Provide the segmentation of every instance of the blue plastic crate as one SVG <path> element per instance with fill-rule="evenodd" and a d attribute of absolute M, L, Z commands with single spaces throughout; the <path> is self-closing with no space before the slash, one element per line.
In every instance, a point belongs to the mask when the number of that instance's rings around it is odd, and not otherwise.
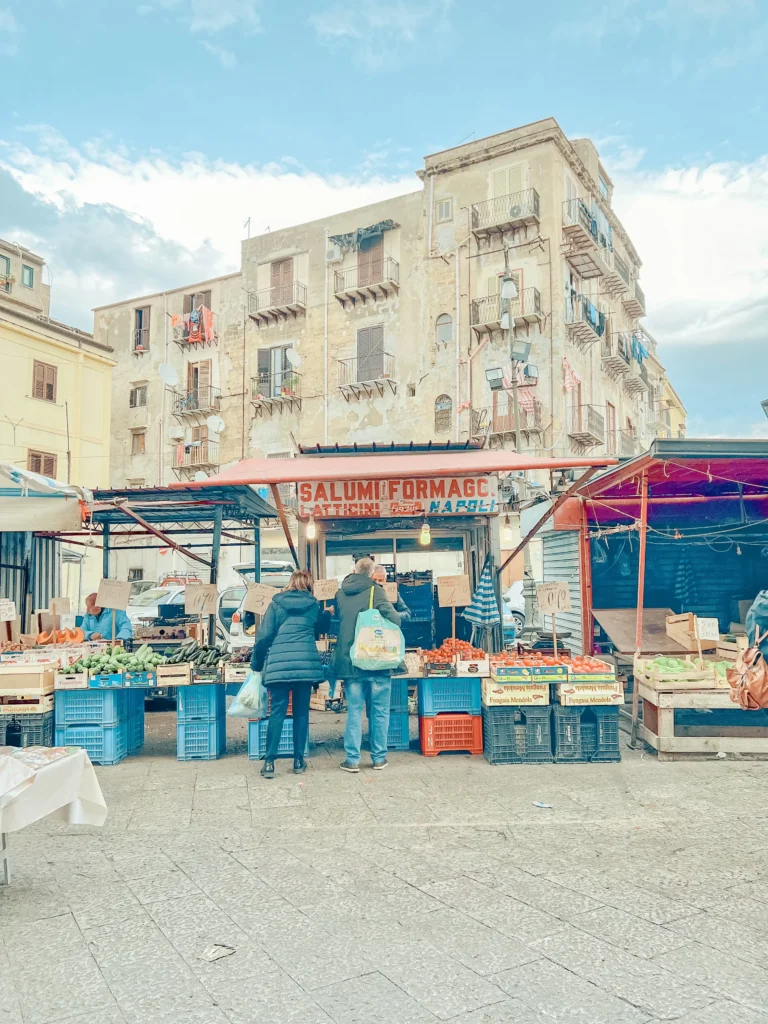
<path fill-rule="evenodd" d="M 0 715 L 0 746 L 8 745 L 18 747 L 41 746 L 52 746 L 54 737 L 54 711 L 49 712 L 18 715 Z"/>
<path fill-rule="evenodd" d="M 391 681 L 390 708 L 393 710 L 403 711 L 407 709 L 408 705 L 408 687 L 410 681 L 408 677 L 392 676 Z"/>
<path fill-rule="evenodd" d="M 119 725 L 110 727 L 94 725 L 79 726 L 73 725 L 55 729 L 55 746 L 83 747 L 92 762 L 103 765 L 112 765 L 120 763 L 128 754 L 128 724 L 125 722 Z"/>
<path fill-rule="evenodd" d="M 390 711 L 389 724 L 387 743 L 388 749 L 403 750 L 408 750 L 410 745 L 409 724 L 409 715 L 407 711 Z"/>
<path fill-rule="evenodd" d="M 124 689 L 88 689 L 84 690 L 56 690 L 55 703 L 55 723 L 57 728 L 72 725 L 86 725 L 115 726 L 126 720 L 129 713 L 129 692 Z"/>
<path fill-rule="evenodd" d="M 505 706 L 491 707 L 482 708 L 483 724 L 483 754 L 490 764 L 547 763 L 553 760 L 551 745 L 550 708 Z"/>
<path fill-rule="evenodd" d="M 411 621 L 428 620 L 432 618 L 434 601 L 433 585 L 428 582 L 410 584 L 398 584 L 398 595 L 408 607 L 411 617 Z"/>
<path fill-rule="evenodd" d="M 226 751 L 226 720 L 221 717 L 211 720 L 177 721 L 177 759 L 181 761 L 192 760 L 211 760 L 220 758 Z"/>
<path fill-rule="evenodd" d="M 266 747 L 267 728 L 269 719 L 265 718 L 258 721 L 248 720 L 248 759 L 257 760 L 263 758 Z M 277 754 L 278 757 L 293 757 L 293 720 L 290 716 L 285 718 Z M 308 738 L 305 754 L 309 749 L 309 740 Z"/>
<path fill-rule="evenodd" d="M 132 715 L 128 721 L 128 756 L 136 754 L 143 748 L 144 742 L 144 732 L 145 720 L 143 711 Z"/>
<path fill-rule="evenodd" d="M 481 695 L 481 679 L 473 677 L 453 677 L 427 677 L 418 681 L 418 711 L 420 717 L 433 717 L 440 713 L 467 713 L 480 716 L 482 710 Z"/>
<path fill-rule="evenodd" d="M 177 699 L 177 715 L 179 721 L 187 721 L 195 719 L 208 720 L 225 716 L 225 693 L 224 686 L 220 684 L 192 685 L 179 688 Z"/>
<path fill-rule="evenodd" d="M 128 711 L 129 717 L 136 714 L 144 715 L 145 707 L 146 693 L 141 689 L 126 690 L 128 701 Z"/>

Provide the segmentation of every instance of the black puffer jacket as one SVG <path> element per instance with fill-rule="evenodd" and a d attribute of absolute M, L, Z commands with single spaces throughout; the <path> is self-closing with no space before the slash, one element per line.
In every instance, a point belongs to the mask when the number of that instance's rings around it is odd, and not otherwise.
<path fill-rule="evenodd" d="M 318 635 L 327 629 L 327 613 L 323 613 L 319 604 L 312 594 L 306 591 L 295 590 L 279 592 L 273 599 L 268 608 L 257 635 L 251 662 L 252 669 L 263 672 L 263 682 L 266 687 L 299 682 L 312 683 L 321 682 L 327 678 L 327 671 L 321 662 L 315 642 Z"/>
<path fill-rule="evenodd" d="M 358 613 L 369 607 L 371 587 L 374 591 L 373 605 L 384 618 L 399 626 L 401 621 L 401 615 L 396 612 L 386 596 L 384 589 L 369 577 L 358 573 L 352 573 L 345 578 L 335 597 L 335 601 L 339 622 L 339 635 L 334 655 L 333 668 L 336 679 L 365 678 L 368 673 L 351 664 L 350 653 L 354 639 Z"/>

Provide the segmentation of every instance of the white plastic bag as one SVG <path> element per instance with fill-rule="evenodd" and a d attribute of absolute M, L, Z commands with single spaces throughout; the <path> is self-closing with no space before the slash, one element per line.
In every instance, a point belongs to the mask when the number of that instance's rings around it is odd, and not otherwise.
<path fill-rule="evenodd" d="M 252 719 L 260 719 L 267 716 L 268 697 L 267 692 L 262 683 L 261 673 L 250 670 L 237 695 L 227 711 L 228 716 Z"/>

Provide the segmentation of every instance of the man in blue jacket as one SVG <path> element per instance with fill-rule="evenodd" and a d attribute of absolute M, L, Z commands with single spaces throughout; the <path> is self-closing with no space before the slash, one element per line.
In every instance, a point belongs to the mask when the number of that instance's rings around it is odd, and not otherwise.
<path fill-rule="evenodd" d="M 96 604 L 97 594 L 93 593 L 86 596 L 86 614 L 83 618 L 82 627 L 86 640 L 112 640 L 112 617 L 115 616 L 115 640 L 121 640 L 133 639 L 133 632 L 131 623 L 124 610 L 102 609 Z"/>

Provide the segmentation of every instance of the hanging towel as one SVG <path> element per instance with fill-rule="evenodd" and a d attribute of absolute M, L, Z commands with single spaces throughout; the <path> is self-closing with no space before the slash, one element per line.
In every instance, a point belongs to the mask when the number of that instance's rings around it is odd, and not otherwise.
<path fill-rule="evenodd" d="M 204 306 L 201 309 L 203 329 L 203 339 L 207 342 L 213 342 L 214 336 L 213 314 L 211 310 Z"/>
<path fill-rule="evenodd" d="M 201 321 L 200 312 L 197 308 L 189 314 L 189 333 L 188 340 L 190 344 L 195 344 L 201 342 Z"/>
<path fill-rule="evenodd" d="M 176 314 L 171 316 L 171 325 L 173 329 L 181 328 L 182 324 L 182 315 Z"/>
<path fill-rule="evenodd" d="M 572 391 L 577 385 L 581 383 L 581 378 L 572 367 L 565 356 L 563 359 L 564 381 L 563 387 L 567 391 Z"/>

